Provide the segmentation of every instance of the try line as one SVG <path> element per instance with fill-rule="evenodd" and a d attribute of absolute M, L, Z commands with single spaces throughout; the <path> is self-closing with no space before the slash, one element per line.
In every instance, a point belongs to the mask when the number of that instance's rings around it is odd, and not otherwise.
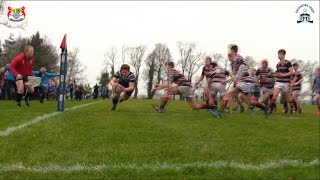
<path fill-rule="evenodd" d="M 29 121 L 28 121 L 17 126 L 14 126 L 6 128 L 4 131 L 0 131 L 0 137 L 4 137 L 9 135 L 18 130 L 26 127 L 41 121 L 55 116 L 62 113 L 63 112 L 52 112 L 54 113 L 45 114 L 34 118 Z M 73 110 L 76 109 L 91 105 L 96 103 L 100 101 L 95 101 L 97 102 L 94 102 L 86 104 L 75 106 L 74 107 L 65 109 L 65 111 Z"/>

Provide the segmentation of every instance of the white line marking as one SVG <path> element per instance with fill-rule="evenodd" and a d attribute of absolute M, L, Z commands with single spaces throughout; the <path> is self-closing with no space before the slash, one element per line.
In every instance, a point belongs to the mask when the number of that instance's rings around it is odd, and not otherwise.
<path fill-rule="evenodd" d="M 63 166 L 51 164 L 47 166 L 25 166 L 22 164 L 11 164 L 13 165 L 0 164 L 0 172 L 12 172 L 16 171 L 29 172 L 37 172 L 41 173 L 56 172 L 63 172 L 88 171 L 116 170 L 146 170 L 146 169 L 155 171 L 164 170 L 173 170 L 177 171 L 182 170 L 186 168 L 206 168 L 213 169 L 228 168 L 244 170 L 257 170 L 274 169 L 286 167 L 295 167 L 302 168 L 315 166 L 319 166 L 319 158 L 309 162 L 304 162 L 301 160 L 284 160 L 274 161 L 257 165 L 238 163 L 234 161 L 230 162 L 223 161 L 219 161 L 211 163 L 203 162 L 188 163 L 182 164 L 159 163 L 153 164 L 140 164 L 142 165 L 134 164 L 128 164 L 106 165 L 107 164 L 93 165 L 89 164 L 89 165 L 79 163 L 75 165 L 71 166 Z"/>
<path fill-rule="evenodd" d="M 0 137 L 4 137 L 9 135 L 14 132 L 18 130 L 26 127 L 36 123 L 40 121 L 44 120 L 57 115 L 61 113 L 62 112 L 52 112 L 54 113 L 45 114 L 41 116 L 35 117 L 37 118 L 31 119 L 31 120 L 21 124 L 17 126 L 9 127 L 3 131 L 0 131 Z M 65 111 L 73 110 L 76 109 L 87 106 L 97 103 L 99 101 L 95 101 L 97 102 L 94 102 L 77 106 L 73 106 L 75 107 L 65 109 Z"/>

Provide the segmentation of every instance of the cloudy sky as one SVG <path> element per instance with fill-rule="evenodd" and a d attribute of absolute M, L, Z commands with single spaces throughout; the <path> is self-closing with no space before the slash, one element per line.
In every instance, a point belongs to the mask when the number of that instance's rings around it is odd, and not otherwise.
<path fill-rule="evenodd" d="M 76 47 L 80 49 L 79 57 L 82 63 L 87 66 L 86 71 L 87 78 L 92 85 L 95 81 L 104 66 L 105 54 L 110 47 L 115 46 L 120 50 L 123 45 L 131 46 L 146 45 L 149 53 L 158 42 L 167 44 L 171 51 L 175 60 L 179 58 L 176 45 L 177 41 L 190 42 L 195 42 L 202 51 L 226 54 L 228 44 L 235 43 L 239 45 L 241 55 L 246 56 L 251 56 L 258 61 L 266 57 L 274 67 L 277 61 L 277 50 L 283 48 L 287 50 L 287 59 L 295 58 L 305 60 L 319 61 L 319 1 L 294 1 L 288 2 L 266 1 L 262 2 L 246 1 L 235 2 L 231 1 L 198 1 L 120 1 L 63 1 L 59 2 L 24 1 L 14 1 L 7 3 L 14 7 L 25 6 L 28 25 L 25 30 L 11 30 L 1 27 L 1 39 L 7 38 L 10 32 L 24 36 L 29 36 L 37 31 L 46 36 L 58 47 L 64 34 L 67 33 L 68 50 Z M 296 14 L 297 7 L 305 3 L 312 7 L 314 12 L 307 8 L 308 14 L 309 12 L 314 23 L 296 23 L 303 8 Z"/>

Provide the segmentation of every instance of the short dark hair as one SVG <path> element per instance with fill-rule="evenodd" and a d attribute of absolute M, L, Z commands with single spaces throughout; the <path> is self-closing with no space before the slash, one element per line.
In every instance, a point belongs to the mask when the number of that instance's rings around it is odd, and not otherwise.
<path fill-rule="evenodd" d="M 282 49 L 278 50 L 278 55 L 280 53 L 284 55 L 286 55 L 286 50 Z"/>
<path fill-rule="evenodd" d="M 238 53 L 238 46 L 236 45 L 231 45 L 230 49 L 236 53 Z"/>
<path fill-rule="evenodd" d="M 167 65 L 171 67 L 172 68 L 174 68 L 174 63 L 172 62 L 165 62 L 165 65 Z"/>
<path fill-rule="evenodd" d="M 120 69 L 121 70 L 125 70 L 123 69 L 130 71 L 130 66 L 127 64 L 123 64 Z"/>
<path fill-rule="evenodd" d="M 291 65 L 296 67 L 300 65 L 297 63 L 294 63 Z"/>
<path fill-rule="evenodd" d="M 209 59 L 211 63 L 212 59 L 210 56 L 206 56 L 205 59 L 205 60 Z"/>
<path fill-rule="evenodd" d="M 210 65 L 214 67 L 218 66 L 217 65 L 217 63 L 215 62 L 211 62 Z"/>

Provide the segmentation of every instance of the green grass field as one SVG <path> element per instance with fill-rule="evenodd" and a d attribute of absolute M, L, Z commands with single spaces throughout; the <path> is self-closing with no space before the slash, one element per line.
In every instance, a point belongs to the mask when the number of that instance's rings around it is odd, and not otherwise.
<path fill-rule="evenodd" d="M 66 101 L 66 111 L 62 113 L 56 113 L 56 102 L 46 102 L 42 104 L 36 101 L 32 101 L 32 106 L 28 109 L 25 105 L 21 109 L 17 109 L 14 102 L 0 102 L 0 179 L 95 179 L 211 179 L 291 179 L 312 180 L 320 179 L 319 170 L 319 117 L 315 116 L 316 106 L 305 106 L 303 114 L 283 114 L 280 109 L 267 120 L 259 110 L 254 117 L 248 112 L 243 114 L 235 113 L 228 114 L 221 118 L 215 118 L 205 110 L 192 110 L 185 101 L 170 101 L 163 114 L 159 114 L 152 109 L 151 105 L 160 102 L 155 100 L 130 100 L 119 104 L 118 109 L 111 112 L 111 99 L 108 100 L 84 100 L 80 102 L 72 101 Z M 93 103 L 79 108 L 79 105 Z"/>

